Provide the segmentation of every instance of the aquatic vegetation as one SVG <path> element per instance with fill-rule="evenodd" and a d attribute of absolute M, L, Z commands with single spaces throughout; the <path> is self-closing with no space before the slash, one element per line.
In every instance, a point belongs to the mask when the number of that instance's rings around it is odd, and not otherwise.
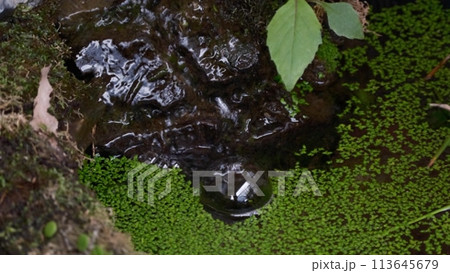
<path fill-rule="evenodd" d="M 290 92 L 291 98 L 292 103 L 289 103 L 283 98 L 280 99 L 280 101 L 287 110 L 289 113 L 291 117 L 295 117 L 297 114 L 301 113 L 301 109 L 299 108 L 303 105 L 307 105 L 308 104 L 306 100 L 305 99 L 305 95 L 309 92 L 313 91 L 313 87 L 307 82 L 306 81 L 302 81 L 296 84 L 296 89 L 295 89 Z"/>
<path fill-rule="evenodd" d="M 171 169 L 171 193 L 152 205 L 127 197 L 127 173 L 140 163 L 136 160 L 96 158 L 91 162 L 87 162 L 80 172 L 80 179 L 94 189 L 102 203 L 114 209 L 115 226 L 131 234 L 136 250 L 159 254 L 409 254 L 414 253 L 441 254 L 448 253 L 450 234 L 448 229 L 449 217 L 448 207 L 450 155 L 445 153 L 430 169 L 425 166 L 449 128 L 431 128 L 426 121 L 425 109 L 430 102 L 450 97 L 448 86 L 450 70 L 444 66 L 431 81 L 424 81 L 423 77 L 443 56 L 442 48 L 448 48 L 450 36 L 448 10 L 443 10 L 438 1 L 420 0 L 416 3 L 393 8 L 371 16 L 371 30 L 383 36 L 368 36 L 368 45 L 343 52 L 344 65 L 341 73 L 355 77 L 347 85 L 349 90 L 374 96 L 370 100 L 360 99 L 364 96 L 353 96 L 340 116 L 342 122 L 336 127 L 342 139 L 326 168 L 310 170 L 313 178 L 323 196 L 316 196 L 307 186 L 298 196 L 298 183 L 305 170 L 298 164 L 292 171 L 294 175 L 286 178 L 284 190 L 279 191 L 279 181 L 273 180 L 274 196 L 271 203 L 265 207 L 259 216 L 251 217 L 244 221 L 228 225 L 205 212 L 198 197 L 193 195 L 191 185 L 177 169 Z M 358 84 L 359 71 L 363 66 L 365 74 L 372 70 L 373 78 L 366 83 Z M 164 180 L 157 180 L 155 191 L 163 191 L 166 186 Z M 316 149 L 310 152 L 306 147 L 300 153 L 312 155 L 323 152 Z M 368 58 L 368 51 L 374 51 L 373 57 Z"/>

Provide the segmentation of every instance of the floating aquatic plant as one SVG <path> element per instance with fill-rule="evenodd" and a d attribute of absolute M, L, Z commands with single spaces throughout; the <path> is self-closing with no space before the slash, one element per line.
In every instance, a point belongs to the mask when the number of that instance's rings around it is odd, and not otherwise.
<path fill-rule="evenodd" d="M 298 196 L 293 195 L 305 169 L 299 164 L 291 170 L 293 175 L 286 177 L 284 191 L 278 191 L 278 181 L 273 181 L 275 195 L 271 203 L 262 210 L 261 215 L 230 225 L 214 219 L 203 208 L 198 198 L 192 195 L 191 183 L 176 169 L 171 170 L 172 192 L 164 198 L 155 201 L 153 206 L 128 197 L 127 173 L 141 163 L 132 159 L 118 158 L 114 159 L 96 158 L 80 171 L 80 179 L 96 191 L 99 199 L 107 206 L 113 208 L 116 227 L 131 234 L 136 250 L 160 254 L 402 254 L 420 253 L 443 254 L 448 250 L 449 235 L 448 230 L 448 199 L 450 188 L 449 157 L 444 157 L 430 168 L 425 167 L 427 161 L 442 138 L 448 134 L 447 128 L 432 129 L 427 123 L 423 108 L 437 98 L 450 98 L 448 86 L 449 68 L 443 67 L 429 83 L 423 80 L 429 68 L 439 61 L 442 49 L 450 43 L 450 17 L 437 1 L 420 0 L 415 3 L 388 9 L 371 17 L 371 29 L 383 36 L 368 35 L 368 45 L 343 52 L 344 65 L 341 73 L 352 76 L 362 67 L 373 78 L 366 83 L 359 83 L 359 79 L 349 80 L 348 88 L 372 95 L 373 99 L 364 101 L 361 96 L 353 96 L 340 116 L 342 121 L 337 127 L 340 137 L 339 144 L 326 168 L 311 170 L 311 175 L 323 196 L 317 196 L 311 191 L 306 191 Z M 165 190 L 165 180 L 155 181 L 155 191 Z M 318 150 L 309 151 L 306 146 L 300 153 L 304 155 L 312 155 L 323 152 Z M 369 49 L 377 53 L 370 60 L 366 54 Z"/>

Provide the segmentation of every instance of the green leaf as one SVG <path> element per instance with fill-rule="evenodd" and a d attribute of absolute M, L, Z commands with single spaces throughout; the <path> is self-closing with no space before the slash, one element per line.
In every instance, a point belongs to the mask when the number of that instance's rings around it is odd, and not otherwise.
<path fill-rule="evenodd" d="M 345 37 L 351 39 L 364 39 L 363 27 L 359 19 L 359 15 L 358 14 L 349 3 L 342 2 L 336 3 L 328 3 L 320 1 L 312 1 L 322 6 L 325 10 L 327 14 L 328 22 L 329 26 L 337 35 Z"/>
<path fill-rule="evenodd" d="M 98 245 L 97 244 L 91 252 L 91 255 L 103 255 L 107 254 L 103 248 L 104 247 L 102 247 Z"/>
<path fill-rule="evenodd" d="M 80 252 L 82 252 L 86 251 L 89 245 L 90 238 L 89 237 L 89 236 L 83 233 L 84 234 L 80 234 L 77 241 L 77 247 Z"/>
<path fill-rule="evenodd" d="M 313 60 L 318 48 L 322 41 L 321 34 L 321 26 L 313 10 L 305 0 L 290 0 L 284 5 L 278 9 L 268 26 L 267 43 L 271 56 L 284 83 L 287 90 L 292 90 L 306 68 Z"/>
<path fill-rule="evenodd" d="M 49 221 L 45 226 L 43 231 L 44 235 L 46 238 L 50 238 L 54 236 L 56 234 L 57 230 L 57 225 L 55 221 Z"/>

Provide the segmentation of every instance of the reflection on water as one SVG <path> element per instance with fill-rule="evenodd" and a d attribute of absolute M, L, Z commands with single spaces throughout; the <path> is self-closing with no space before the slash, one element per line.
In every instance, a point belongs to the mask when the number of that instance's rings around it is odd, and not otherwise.
<path fill-rule="evenodd" d="M 61 34 L 77 53 L 74 60 L 78 73 L 105 88 L 93 96 L 98 99 L 97 106 L 92 102 L 85 102 L 101 110 L 87 110 L 84 126 L 95 127 L 94 143 L 97 151 L 104 155 L 137 156 L 142 160 L 168 166 L 179 166 L 190 176 L 192 170 L 214 170 L 218 168 L 226 173 L 239 167 L 237 171 L 282 168 L 290 167 L 296 161 L 292 154 L 305 143 L 321 144 L 319 137 L 329 132 L 324 125 L 329 124 L 332 117 L 333 103 L 321 104 L 331 114 L 319 120 L 304 114 L 291 118 L 279 99 L 288 95 L 281 86 L 272 80 L 276 73 L 265 46 L 260 40 L 261 31 L 249 30 L 258 26 L 246 25 L 231 18 L 226 5 L 213 0 L 179 1 L 105 1 L 65 1 L 61 13 Z M 254 193 L 250 189 L 235 197 L 218 194 L 209 197 L 205 204 L 227 215 L 233 206 L 233 215 L 239 215 L 240 207 L 245 215 L 267 202 L 267 197 L 252 203 Z M 270 187 L 263 187 L 270 196 Z"/>

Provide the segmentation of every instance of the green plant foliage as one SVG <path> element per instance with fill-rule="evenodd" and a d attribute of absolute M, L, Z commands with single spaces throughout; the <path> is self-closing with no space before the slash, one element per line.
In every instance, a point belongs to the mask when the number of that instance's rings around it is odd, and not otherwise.
<path fill-rule="evenodd" d="M 15 11 L 13 19 L 21 23 L 13 24 L 10 22 L 0 22 L 0 32 L 2 36 L 7 42 L 0 42 L 0 98 L 7 94 L 19 97 L 20 100 L 26 103 L 35 98 L 39 80 L 38 82 L 31 79 L 40 79 L 40 69 L 45 66 L 52 65 L 52 70 L 50 74 L 50 80 L 53 85 L 55 96 L 53 103 L 59 107 L 67 107 L 67 103 L 63 97 L 64 93 L 70 96 L 66 90 L 62 90 L 61 85 L 67 85 L 69 77 L 63 61 L 69 54 L 69 50 L 62 40 L 58 37 L 58 33 L 51 24 L 50 20 L 45 12 L 32 10 L 24 5 L 20 5 Z M 53 84 L 55 79 L 59 83 Z"/>
<path fill-rule="evenodd" d="M 322 38 L 322 43 L 319 47 L 316 56 L 319 59 L 324 61 L 326 65 L 326 68 L 331 72 L 335 72 L 337 69 L 340 63 L 341 53 L 336 45 L 331 41 L 328 33 Z"/>
<path fill-rule="evenodd" d="M 46 238 L 51 238 L 56 234 L 58 227 L 57 229 L 57 225 L 55 221 L 49 221 L 45 226 L 43 230 L 43 233 Z"/>
<path fill-rule="evenodd" d="M 287 90 L 290 91 L 294 88 L 296 83 L 301 76 L 308 65 L 312 62 L 320 44 L 322 43 L 321 32 L 321 26 L 311 6 L 304 0 L 290 0 L 285 4 L 279 8 L 267 27 L 267 45 L 269 49 L 271 57 L 274 62 Z M 322 6 L 327 13 L 330 28 L 338 35 L 353 39 L 363 39 L 364 37 L 362 24 L 357 13 L 349 3 L 328 3 L 320 1 L 311 1 Z"/>
<path fill-rule="evenodd" d="M 96 244 L 91 252 L 91 255 L 109 255 L 112 253 L 105 251 L 105 249 L 101 246 L 97 245 Z"/>
<path fill-rule="evenodd" d="M 345 37 L 351 39 L 364 39 L 363 27 L 359 19 L 359 15 L 357 13 L 349 3 L 340 2 L 336 3 L 329 3 L 321 1 L 312 1 L 318 4 L 324 8 L 327 14 L 328 22 L 329 26 L 337 35 Z"/>
<path fill-rule="evenodd" d="M 291 98 L 290 96 L 291 101 L 287 102 L 284 98 L 281 98 L 280 101 L 289 113 L 291 117 L 294 117 L 301 112 L 300 107 L 303 105 L 308 105 L 307 101 L 305 99 L 305 95 L 308 93 L 313 91 L 313 87 L 307 82 L 306 81 L 302 81 L 298 83 L 297 83 L 295 87 L 297 88 L 293 90 L 290 92 Z"/>
<path fill-rule="evenodd" d="M 267 43 L 273 61 L 275 62 L 278 72 L 281 76 L 287 90 L 289 91 L 293 89 L 297 81 L 303 73 L 306 68 L 313 60 L 318 47 L 321 43 L 321 26 L 313 10 L 305 0 L 290 0 L 278 10 L 269 24 L 267 30 Z"/>
<path fill-rule="evenodd" d="M 444 173 L 434 178 L 422 169 L 409 173 L 416 176 L 421 183 L 417 184 L 412 183 L 402 188 L 398 187 L 399 183 L 404 183 L 404 178 L 400 175 L 404 169 L 389 167 L 392 172 L 393 181 L 378 181 L 376 173 L 365 169 L 361 166 L 335 168 L 331 171 L 319 170 L 313 171 L 313 175 L 323 196 L 319 197 L 306 190 L 298 196 L 293 195 L 298 191 L 298 182 L 304 170 L 298 165 L 293 171 L 295 175 L 287 179 L 284 196 L 277 192 L 272 203 L 264 209 L 260 218 L 250 218 L 243 222 L 229 225 L 214 219 L 204 211 L 197 198 L 192 196 L 192 189 L 189 182 L 178 177 L 172 185 L 173 192 L 167 197 L 156 202 L 154 207 L 127 197 L 126 174 L 140 163 L 132 160 L 97 158 L 95 162 L 88 164 L 80 174 L 84 180 L 99 181 L 91 184 L 103 202 L 114 209 L 117 227 L 131 234 L 133 242 L 137 250 L 157 254 L 317 254 L 361 254 L 410 253 L 410 248 L 421 247 L 421 241 L 415 238 L 415 229 L 437 219 L 430 217 L 417 223 L 408 223 L 428 210 L 426 206 L 435 207 L 446 200 L 446 195 L 437 193 L 446 187 L 435 182 L 450 178 L 448 173 Z M 426 243 L 436 247 L 427 253 L 443 253 L 437 247 L 442 244 L 441 237 L 444 233 L 442 224 L 447 221 L 447 214 L 440 214 L 439 220 L 425 232 L 429 238 Z M 424 198 L 429 192 L 436 198 L 429 200 Z M 158 183 L 157 189 L 161 189 L 164 183 Z M 403 195 L 404 190 L 411 194 Z"/>
<path fill-rule="evenodd" d="M 90 239 L 88 235 L 83 233 L 84 234 L 80 234 L 77 241 L 77 249 L 81 252 L 82 252 L 86 251 L 89 245 Z"/>

